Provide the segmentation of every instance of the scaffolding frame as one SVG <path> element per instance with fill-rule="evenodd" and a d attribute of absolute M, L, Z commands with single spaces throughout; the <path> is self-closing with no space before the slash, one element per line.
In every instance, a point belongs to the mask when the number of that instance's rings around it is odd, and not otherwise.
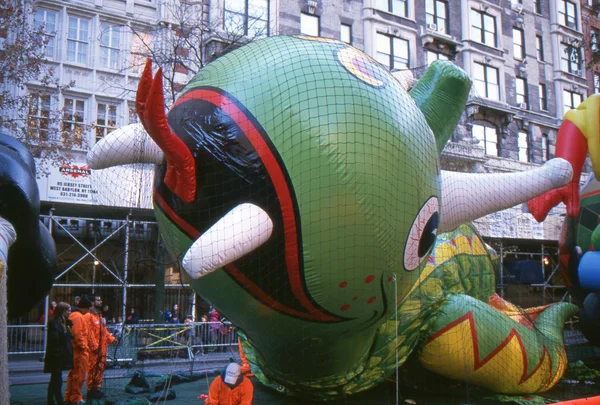
<path fill-rule="evenodd" d="M 559 302 L 563 302 L 568 299 L 570 302 L 570 296 L 566 286 L 555 283 L 560 267 L 560 262 L 558 259 L 559 251 L 559 247 L 551 247 L 540 242 L 540 252 L 521 252 L 510 250 L 515 244 L 506 247 L 503 240 L 496 241 L 499 246 L 495 247 L 499 254 L 500 267 L 497 288 L 501 294 L 499 294 L 503 299 L 505 286 L 504 279 L 504 257 L 507 255 L 513 255 L 517 257 L 522 256 L 527 256 L 531 258 L 539 257 L 541 267 L 542 283 L 528 284 L 532 287 L 542 287 L 542 305 L 546 305 L 546 298 L 549 297 L 552 302 L 556 302 L 555 291 L 559 289 L 566 289 L 565 293 L 561 297 Z M 549 271 L 548 276 L 546 270 L 547 266 Z"/>
<path fill-rule="evenodd" d="M 51 290 L 45 300 L 45 323 L 47 324 L 48 318 L 49 300 L 55 288 L 79 288 L 83 287 L 92 289 L 92 294 L 96 288 L 113 288 L 121 290 L 120 311 L 121 319 L 125 321 L 127 314 L 127 301 L 130 289 L 137 289 L 156 288 L 156 283 L 130 283 L 128 279 L 129 271 L 129 254 L 131 239 L 131 225 L 136 224 L 143 224 L 156 227 L 158 222 L 143 220 L 135 220 L 130 210 L 124 219 L 92 218 L 77 216 L 58 216 L 53 213 L 55 209 L 51 208 L 48 215 L 40 215 L 41 220 L 45 220 L 50 234 L 54 239 L 57 227 L 69 241 L 83 249 L 83 253 L 56 277 Z M 68 227 L 62 224 L 61 220 L 73 220 L 96 224 L 104 222 L 118 222 L 119 226 L 107 234 L 103 235 L 98 241 L 95 234 L 93 246 L 89 248 L 82 242 L 83 237 L 75 235 Z M 102 246 L 119 234 L 124 231 L 124 237 L 122 243 L 123 249 L 122 272 L 112 270 L 96 252 Z M 76 266 L 88 257 L 94 259 L 91 282 L 79 275 L 83 282 L 79 283 L 65 282 L 59 281 L 68 274 L 76 271 Z M 177 283 L 165 283 L 164 288 L 171 288 L 190 289 L 193 322 L 197 321 L 195 311 L 197 302 L 195 293 L 188 284 L 183 282 Z M 105 271 L 113 278 L 114 283 L 96 283 L 96 266 Z"/>

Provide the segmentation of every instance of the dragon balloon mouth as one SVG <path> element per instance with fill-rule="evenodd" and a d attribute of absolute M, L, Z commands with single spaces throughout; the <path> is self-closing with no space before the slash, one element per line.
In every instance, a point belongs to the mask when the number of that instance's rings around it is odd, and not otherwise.
<path fill-rule="evenodd" d="M 183 267 L 193 279 L 197 279 L 229 264 L 243 257 L 265 243 L 271 236 L 273 229 L 273 222 L 267 213 L 255 204 L 245 203 L 237 206 L 218 221 L 194 242 L 183 258 Z"/>

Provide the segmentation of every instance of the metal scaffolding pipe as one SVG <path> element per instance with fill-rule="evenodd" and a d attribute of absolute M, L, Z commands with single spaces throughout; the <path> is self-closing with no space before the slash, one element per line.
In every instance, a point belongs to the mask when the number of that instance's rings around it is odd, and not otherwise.
<path fill-rule="evenodd" d="M 122 305 L 122 320 L 125 321 L 126 319 L 126 312 L 127 290 L 127 280 L 128 266 L 130 229 L 130 217 L 131 213 L 126 216 L 125 241 L 124 263 L 123 274 L 123 279 L 122 294 L 123 298 Z"/>

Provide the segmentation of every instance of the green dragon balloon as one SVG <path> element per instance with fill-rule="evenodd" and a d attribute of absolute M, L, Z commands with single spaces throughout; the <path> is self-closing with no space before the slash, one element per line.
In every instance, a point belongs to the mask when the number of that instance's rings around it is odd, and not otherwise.
<path fill-rule="evenodd" d="M 491 212 L 510 207 L 567 183 L 571 178 L 571 166 L 560 158 L 528 173 L 482 175 L 439 171 L 439 155 L 458 123 L 472 83 L 466 74 L 450 62 L 436 61 L 408 93 L 386 68 L 358 50 L 340 41 L 311 37 L 273 37 L 248 44 L 223 56 L 199 71 L 165 116 L 160 68 L 153 79 L 151 63 L 146 66 L 137 94 L 137 108 L 144 131 L 135 126 L 122 128 L 97 144 L 87 159 L 93 169 L 135 162 L 156 163 L 153 200 L 161 234 L 171 252 L 181 260 L 193 289 L 236 325 L 252 371 L 262 383 L 292 395 L 325 400 L 356 393 L 382 382 L 415 351 L 427 369 L 507 393 L 534 393 L 550 388 L 563 374 L 566 362 L 561 333 L 563 321 L 577 309 L 569 304 L 531 310 L 527 317 L 494 294 L 496 258 L 468 222 Z"/>

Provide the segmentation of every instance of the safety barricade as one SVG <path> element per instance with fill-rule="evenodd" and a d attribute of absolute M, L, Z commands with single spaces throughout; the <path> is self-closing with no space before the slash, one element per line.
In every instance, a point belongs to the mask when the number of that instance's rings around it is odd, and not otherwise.
<path fill-rule="evenodd" d="M 127 362 L 156 358 L 175 357 L 191 359 L 198 353 L 229 351 L 232 346 L 237 351 L 237 339 L 234 327 L 228 322 L 193 322 L 185 324 L 138 324 L 132 325 L 108 324 L 107 328 L 118 339 L 118 343 L 109 347 L 108 359 Z M 41 325 L 8 325 L 8 338 L 9 354 L 45 354 L 44 343 L 45 326 Z"/>

